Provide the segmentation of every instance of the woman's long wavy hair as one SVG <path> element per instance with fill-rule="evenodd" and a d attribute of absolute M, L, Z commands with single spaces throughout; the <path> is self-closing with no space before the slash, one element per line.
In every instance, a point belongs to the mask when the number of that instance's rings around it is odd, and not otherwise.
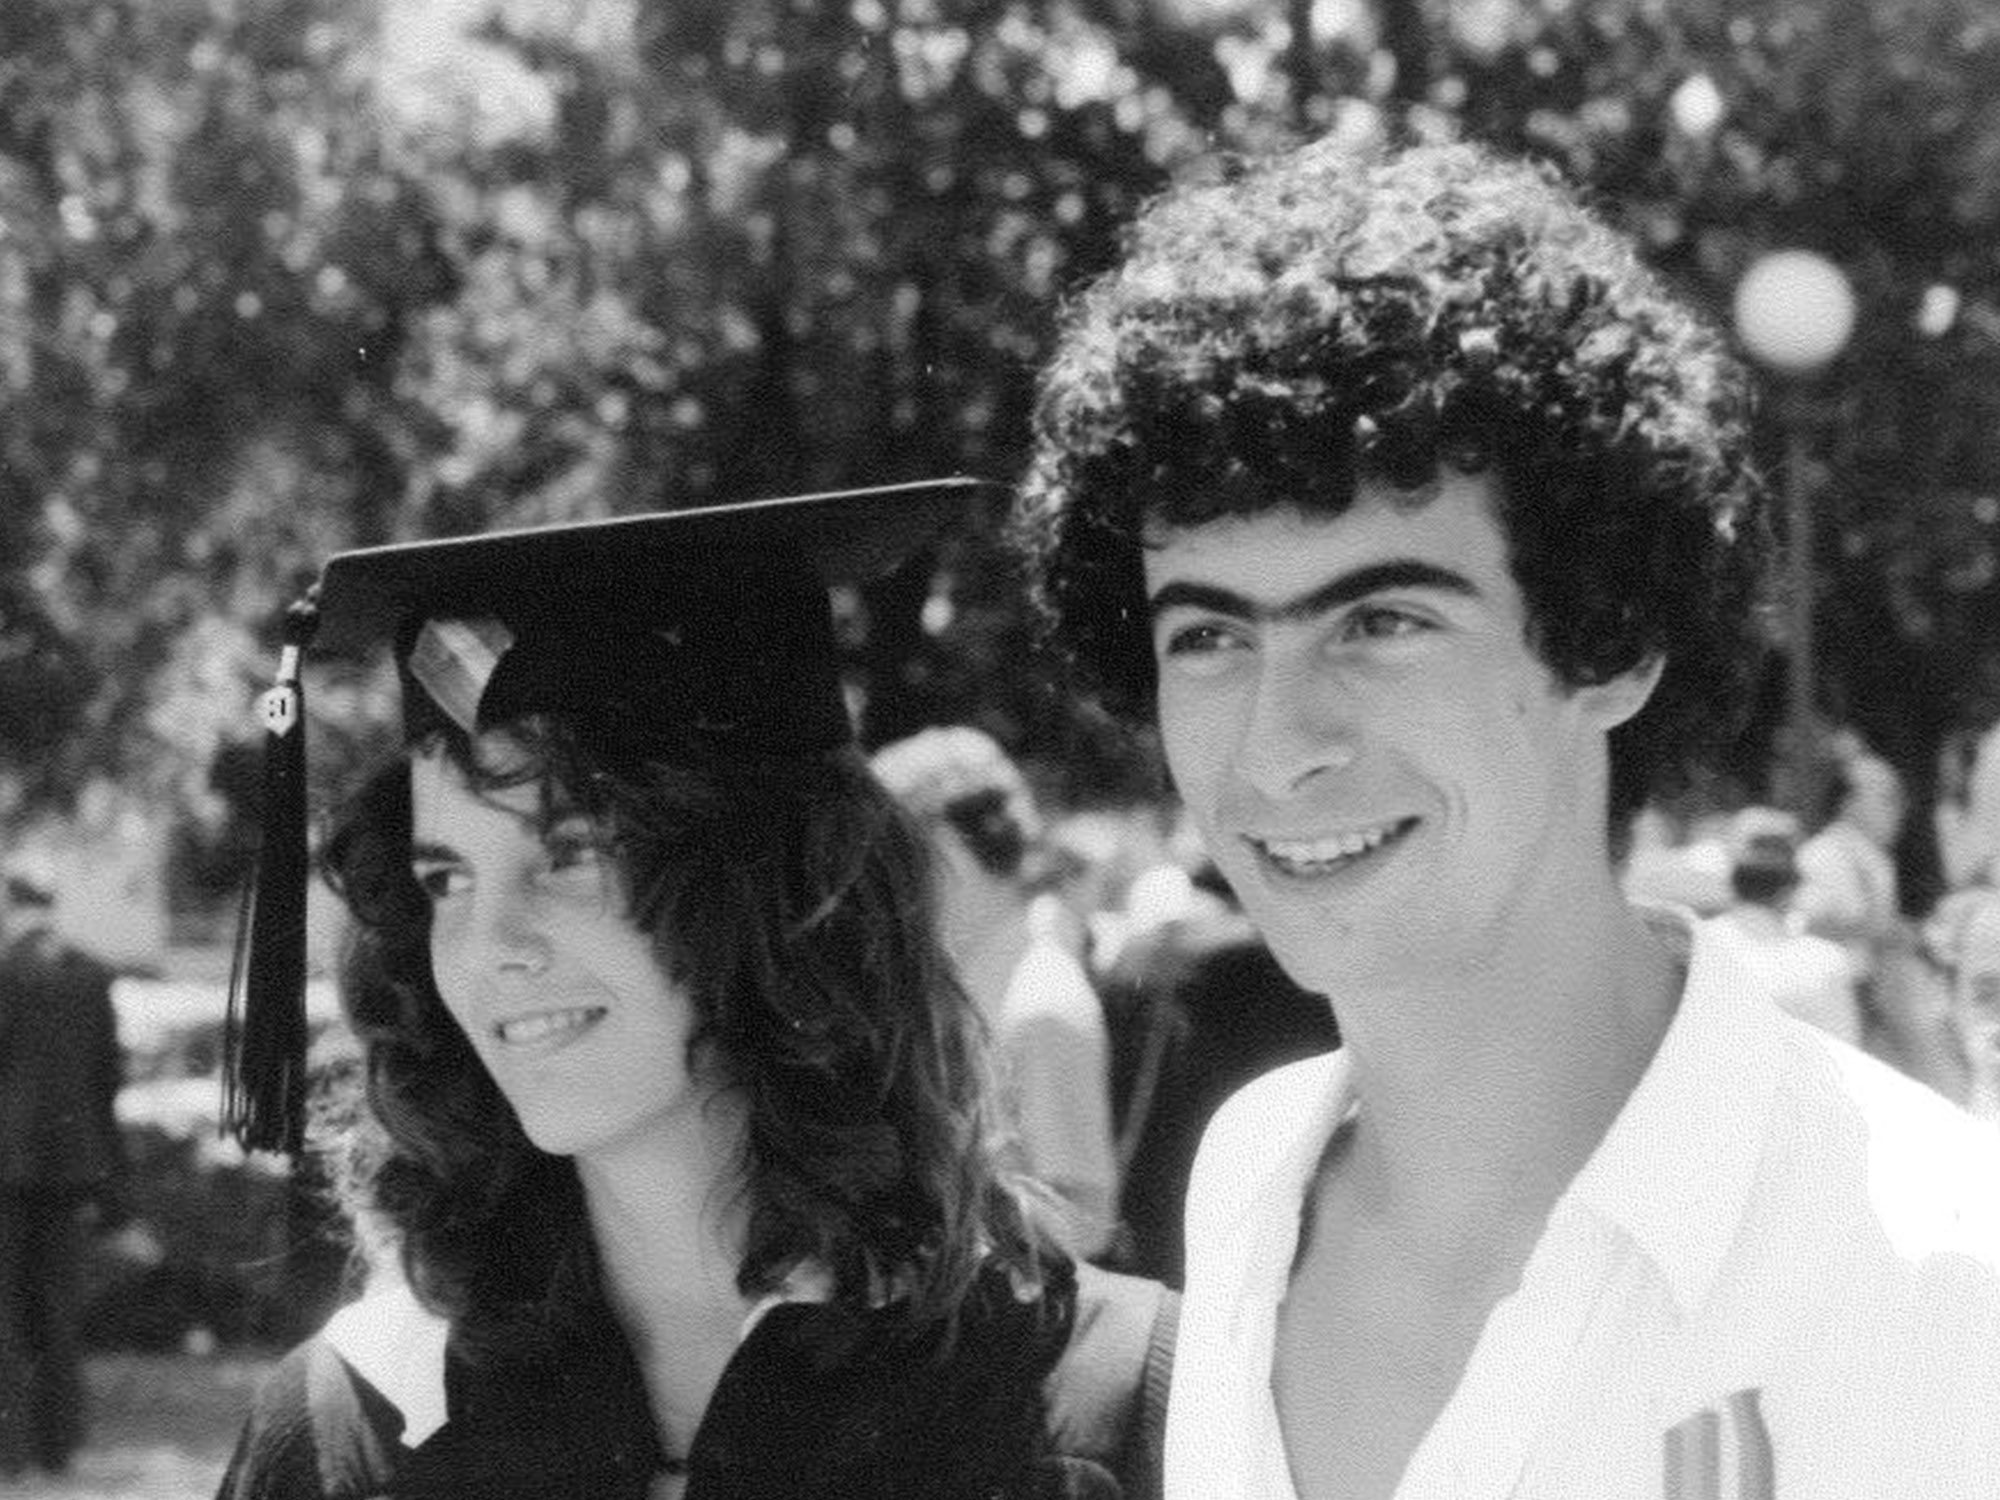
<path fill-rule="evenodd" d="M 636 925 L 651 935 L 665 970 L 688 990 L 697 1018 L 689 1053 L 748 1106 L 742 1177 L 748 1228 L 737 1283 L 749 1295 L 773 1290 L 807 1259 L 831 1269 L 838 1298 L 866 1303 L 893 1286 L 905 1328 L 945 1332 L 986 1259 L 1035 1278 L 1045 1251 L 1014 1190 L 996 1168 L 979 1020 L 936 942 L 923 842 L 854 750 L 769 756 L 687 735 L 644 744 L 590 723 L 540 716 L 506 729 L 528 753 L 498 772 L 455 730 L 433 741 L 479 788 L 538 781 L 548 818 L 587 812 L 610 837 Z M 337 1153 L 337 1178 L 351 1212 L 389 1232 L 417 1295 L 445 1315 L 520 1332 L 562 1315 L 567 1268 L 584 1237 L 581 1189 L 572 1163 L 534 1148 L 437 992 L 429 961 L 429 903 L 411 875 L 408 761 L 383 770 L 344 808 L 322 852 L 322 870 L 353 913 L 342 974 L 344 1007 L 365 1048 L 365 1110 Z"/>

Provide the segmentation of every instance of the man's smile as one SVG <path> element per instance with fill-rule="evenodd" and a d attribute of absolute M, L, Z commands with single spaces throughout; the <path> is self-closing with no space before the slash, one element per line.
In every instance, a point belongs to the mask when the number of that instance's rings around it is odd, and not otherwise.
<path fill-rule="evenodd" d="M 1310 839 L 1264 838 L 1246 834 L 1244 838 L 1262 862 L 1289 877 L 1312 877 L 1345 868 L 1377 850 L 1402 840 L 1421 819 L 1406 817 Z"/>

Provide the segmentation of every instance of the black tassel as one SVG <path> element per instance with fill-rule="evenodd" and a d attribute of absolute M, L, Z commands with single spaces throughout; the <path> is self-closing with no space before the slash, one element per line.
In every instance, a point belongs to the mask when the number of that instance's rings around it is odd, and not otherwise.
<path fill-rule="evenodd" d="M 301 662 L 318 622 L 317 598 L 311 593 L 287 609 L 283 631 L 283 650 L 275 684 L 259 700 L 264 733 L 261 845 L 252 880 L 245 892 L 232 961 L 225 1037 L 223 1125 L 246 1149 L 296 1153 L 303 1141 L 306 1094 L 306 916 L 308 876 L 305 717 Z"/>

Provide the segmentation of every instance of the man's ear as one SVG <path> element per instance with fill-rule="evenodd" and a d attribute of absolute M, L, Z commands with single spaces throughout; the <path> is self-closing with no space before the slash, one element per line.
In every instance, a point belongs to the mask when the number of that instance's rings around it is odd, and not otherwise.
<path fill-rule="evenodd" d="M 1586 685 L 1574 691 L 1578 705 L 1598 728 L 1607 732 L 1636 716 L 1649 700 L 1663 673 L 1666 662 L 1665 654 L 1655 654 L 1641 661 L 1631 668 L 1600 683 Z"/>

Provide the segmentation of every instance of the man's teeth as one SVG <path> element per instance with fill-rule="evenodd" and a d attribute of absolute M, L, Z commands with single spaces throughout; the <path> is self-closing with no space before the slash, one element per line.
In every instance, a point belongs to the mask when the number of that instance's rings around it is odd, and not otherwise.
<path fill-rule="evenodd" d="M 497 1038 L 504 1043 L 522 1044 L 541 1040 L 556 1034 L 580 1028 L 604 1014 L 599 1007 L 574 1007 L 560 1010 L 542 1012 L 501 1021 L 494 1027 Z"/>
<path fill-rule="evenodd" d="M 1325 864 L 1364 853 L 1377 847 L 1401 830 L 1402 823 L 1388 823 L 1371 829 L 1348 831 L 1322 839 L 1310 841 L 1263 840 L 1263 847 L 1270 856 L 1282 864 L 1298 866 Z"/>

